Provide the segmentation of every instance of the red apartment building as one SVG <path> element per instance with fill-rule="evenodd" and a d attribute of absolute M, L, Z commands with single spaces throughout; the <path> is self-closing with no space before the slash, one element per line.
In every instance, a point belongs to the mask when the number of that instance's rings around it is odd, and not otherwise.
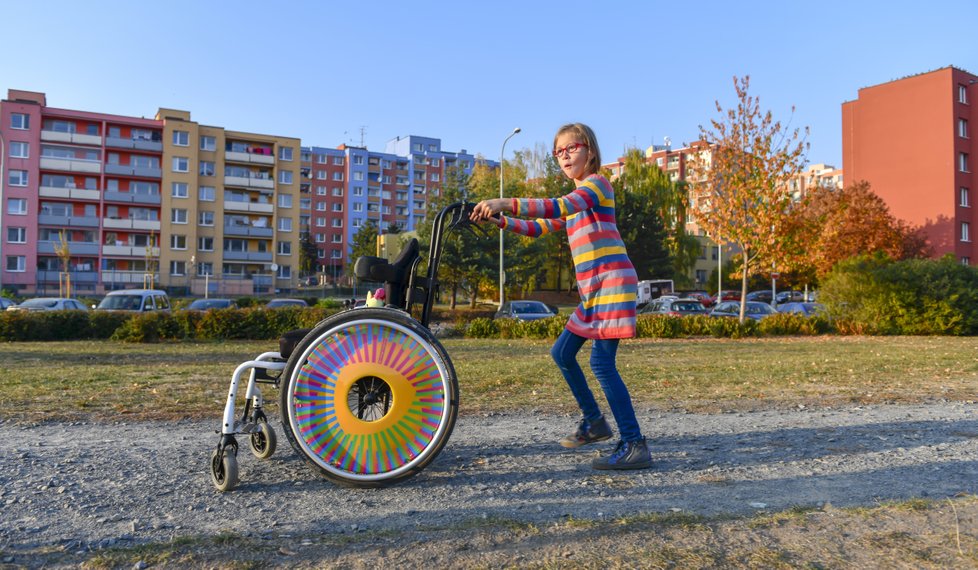
<path fill-rule="evenodd" d="M 885 200 L 894 216 L 924 229 L 936 256 L 951 253 L 964 264 L 972 264 L 978 257 L 972 230 L 978 230 L 978 217 L 971 192 L 978 187 L 975 171 L 971 124 L 978 120 L 978 76 L 953 67 L 948 67 L 858 90 L 858 99 L 842 104 L 843 146 L 843 170 L 848 184 L 867 180 L 875 193 Z"/>

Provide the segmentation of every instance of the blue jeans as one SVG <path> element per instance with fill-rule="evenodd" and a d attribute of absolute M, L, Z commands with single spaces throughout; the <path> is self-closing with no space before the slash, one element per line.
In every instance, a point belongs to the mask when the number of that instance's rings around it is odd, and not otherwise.
<path fill-rule="evenodd" d="M 634 442 L 643 438 L 635 414 L 629 393 L 616 367 L 616 354 L 619 343 L 619 339 L 594 339 L 592 347 L 590 365 L 592 371 L 600 383 L 617 424 L 621 439 L 627 442 Z M 589 387 L 576 357 L 586 339 L 565 329 L 551 349 L 551 355 L 562 373 L 583 413 L 583 417 L 589 422 L 597 421 L 602 415 L 592 392 Z"/>

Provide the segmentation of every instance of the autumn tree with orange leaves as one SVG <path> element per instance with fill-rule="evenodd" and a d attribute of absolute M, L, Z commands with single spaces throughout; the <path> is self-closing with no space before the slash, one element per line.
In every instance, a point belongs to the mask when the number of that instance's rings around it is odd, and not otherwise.
<path fill-rule="evenodd" d="M 804 167 L 807 145 L 800 129 L 789 130 L 773 117 L 771 111 L 761 111 L 758 98 L 749 94 L 749 76 L 733 79 L 738 101 L 736 108 L 724 110 L 718 100 L 715 105 L 720 118 L 711 120 L 711 128 L 700 127 L 701 139 L 710 145 L 710 150 L 693 156 L 690 175 L 686 178 L 691 185 L 691 211 L 700 227 L 706 230 L 717 244 L 732 244 L 740 250 L 741 298 L 746 298 L 749 275 L 762 268 L 769 272 L 773 264 L 790 258 L 799 250 L 797 220 L 790 214 L 794 206 L 789 183 Z M 744 320 L 746 303 L 741 303 L 740 321 Z"/>
<path fill-rule="evenodd" d="M 809 193 L 805 204 L 796 211 L 804 236 L 804 263 L 811 267 L 817 277 L 824 277 L 839 261 L 861 254 L 881 252 L 896 260 L 918 257 L 928 257 L 930 252 L 925 239 L 918 231 L 893 216 L 885 202 L 873 192 L 868 182 L 861 181 L 839 190 L 817 187 Z"/>

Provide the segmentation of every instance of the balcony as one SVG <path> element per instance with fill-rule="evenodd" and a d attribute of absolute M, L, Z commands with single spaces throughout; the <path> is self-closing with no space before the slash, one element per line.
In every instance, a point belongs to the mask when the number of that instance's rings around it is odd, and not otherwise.
<path fill-rule="evenodd" d="M 272 165 L 275 163 L 275 159 L 273 155 L 257 154 L 244 152 L 226 151 L 225 154 L 225 160 L 231 162 L 236 162 L 254 164 Z"/>
<path fill-rule="evenodd" d="M 69 272 L 72 283 L 98 283 L 98 273 L 93 271 L 73 271 Z M 59 283 L 62 273 L 58 271 L 50 271 L 38 270 L 37 277 L 38 282 L 53 283 Z"/>
<path fill-rule="evenodd" d="M 46 214 L 39 214 L 38 219 L 39 225 L 49 226 L 70 227 L 99 227 L 99 218 L 95 217 L 77 216 L 79 217 L 69 216 L 65 216 Z"/>
<path fill-rule="evenodd" d="M 149 274 L 144 271 L 129 271 L 103 270 L 101 273 L 102 283 L 106 285 L 113 284 L 142 284 L 148 281 Z M 159 282 L 159 275 L 157 274 L 153 275 L 153 282 Z"/>
<path fill-rule="evenodd" d="M 106 174 L 141 177 L 146 178 L 162 178 L 162 172 L 160 168 L 156 167 L 147 167 L 128 165 L 110 164 L 106 164 L 105 169 Z"/>
<path fill-rule="evenodd" d="M 156 220 L 123 219 L 117 218 L 105 218 L 103 221 L 103 227 L 107 229 L 122 229 L 145 230 L 151 230 L 159 231 L 161 228 L 161 222 Z"/>
<path fill-rule="evenodd" d="M 161 204 L 161 198 L 160 194 L 137 194 L 129 192 L 105 191 L 104 196 L 106 201 L 131 203 L 142 204 L 152 204 L 157 205 Z"/>
<path fill-rule="evenodd" d="M 224 209 L 228 211 L 253 212 L 258 213 L 271 213 L 275 210 L 273 204 L 269 203 L 250 202 L 230 201 L 224 200 Z"/>
<path fill-rule="evenodd" d="M 102 137 L 98 135 L 93 135 L 45 130 L 41 130 L 41 140 L 48 142 L 58 142 L 87 145 L 102 146 Z"/>
<path fill-rule="evenodd" d="M 40 169 L 87 173 L 101 173 L 101 162 L 97 161 L 70 159 L 50 158 L 42 157 L 40 160 Z"/>
<path fill-rule="evenodd" d="M 59 187 L 41 186 L 39 189 L 39 194 L 41 197 L 64 198 L 87 200 L 99 200 L 99 191 L 94 189 L 82 189 L 66 187 Z"/>
<path fill-rule="evenodd" d="M 224 182 L 225 186 L 232 186 L 249 188 L 274 190 L 274 180 L 270 178 L 249 177 L 237 176 L 224 176 Z"/>
<path fill-rule="evenodd" d="M 99 244 L 95 242 L 68 242 L 69 251 L 72 256 L 83 255 L 98 255 L 99 248 Z M 56 249 L 61 243 L 52 241 L 37 241 L 37 253 L 44 254 L 56 254 Z"/>
<path fill-rule="evenodd" d="M 274 232 L 272 228 L 225 224 L 224 229 L 224 234 L 232 236 L 261 237 L 269 238 L 273 236 Z"/>
<path fill-rule="evenodd" d="M 273 259 L 273 254 L 270 252 L 249 252 L 227 251 L 223 251 L 223 260 L 234 261 L 267 262 L 271 262 Z"/>
<path fill-rule="evenodd" d="M 145 246 L 113 245 L 104 245 L 102 248 L 102 255 L 136 257 L 146 258 L 147 250 L 148 249 L 150 257 L 158 257 L 160 254 L 160 247 L 148 248 Z"/>
<path fill-rule="evenodd" d="M 135 139 L 112 137 L 107 137 L 105 143 L 107 147 L 127 149 L 133 149 L 149 151 L 162 152 L 163 145 L 161 141 L 155 141 L 148 139 Z"/>

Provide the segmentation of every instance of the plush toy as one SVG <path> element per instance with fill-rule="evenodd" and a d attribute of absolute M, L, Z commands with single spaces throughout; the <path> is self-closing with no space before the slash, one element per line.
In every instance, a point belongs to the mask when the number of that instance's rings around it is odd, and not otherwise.
<path fill-rule="evenodd" d="M 378 288 L 374 293 L 367 291 L 366 302 L 366 306 L 371 307 L 381 307 L 385 306 L 385 302 L 386 294 L 384 288 Z"/>

